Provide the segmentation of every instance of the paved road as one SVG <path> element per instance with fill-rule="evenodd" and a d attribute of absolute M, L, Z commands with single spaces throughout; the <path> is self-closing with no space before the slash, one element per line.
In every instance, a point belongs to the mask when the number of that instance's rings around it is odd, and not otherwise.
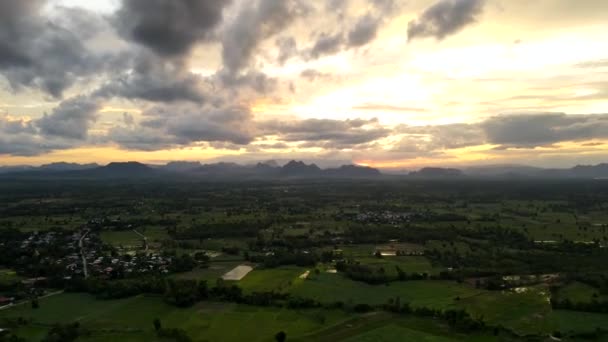
<path fill-rule="evenodd" d="M 148 246 L 147 237 L 139 232 L 137 230 L 133 229 L 133 232 L 138 235 L 143 239 L 144 247 L 144 252 L 147 252 L 148 250 Z"/>
<path fill-rule="evenodd" d="M 89 278 L 88 277 L 87 260 L 86 262 L 84 247 L 84 242 L 83 244 L 84 239 L 87 235 L 89 233 L 88 229 L 81 237 L 79 240 L 79 244 L 80 252 L 82 260 L 83 266 L 83 271 L 85 279 Z"/>

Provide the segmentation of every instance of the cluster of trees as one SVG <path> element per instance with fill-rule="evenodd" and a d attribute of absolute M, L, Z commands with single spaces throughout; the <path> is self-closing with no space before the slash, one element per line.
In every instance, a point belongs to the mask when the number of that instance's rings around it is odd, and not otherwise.
<path fill-rule="evenodd" d="M 564 272 L 577 272 L 581 271 L 590 272 L 604 269 L 608 258 L 608 252 L 597 250 L 594 254 L 569 252 L 559 249 L 558 245 L 550 249 L 542 248 L 526 249 L 508 248 L 498 243 L 477 244 L 468 242 L 470 249 L 465 251 L 454 249 L 430 249 L 424 255 L 436 264 L 454 268 L 471 275 L 477 273 L 490 273 L 507 275 L 512 274 L 538 274 Z"/>
<path fill-rule="evenodd" d="M 349 278 L 356 281 L 360 281 L 374 285 L 387 283 L 393 281 L 406 281 L 431 279 L 454 280 L 456 275 L 451 272 L 441 272 L 439 275 L 431 276 L 427 273 L 422 273 L 416 272 L 408 273 L 402 270 L 399 266 L 395 266 L 395 273 L 388 273 L 383 267 L 375 267 L 364 265 L 348 260 L 341 260 L 336 263 L 336 270 L 344 273 Z"/>
<path fill-rule="evenodd" d="M 390 225 L 372 225 L 354 224 L 349 226 L 344 235 L 346 237 L 354 243 L 360 244 L 377 243 L 384 243 L 389 240 L 396 239 L 400 241 L 408 241 L 414 243 L 419 243 L 423 244 L 427 241 L 432 240 L 455 240 L 457 236 L 456 232 L 451 229 L 430 229 L 422 227 L 410 226 L 405 229 L 402 227 L 397 227 Z"/>
<path fill-rule="evenodd" d="M 5 332 L 7 333 L 0 333 L 0 342 L 26 342 L 26 340 L 25 339 L 13 334 L 9 332 Z"/>
<path fill-rule="evenodd" d="M 487 328 L 483 318 L 474 318 L 464 310 L 458 309 L 441 310 L 427 307 L 413 307 L 408 303 L 402 303 L 399 297 L 390 300 L 382 308 L 387 311 L 402 314 L 410 314 L 418 316 L 439 318 L 446 321 L 451 328 L 461 332 L 472 332 L 482 330 Z"/>
<path fill-rule="evenodd" d="M 588 302 L 574 302 L 568 299 L 561 300 L 551 298 L 551 305 L 553 309 L 560 309 L 569 310 L 590 312 L 603 313 L 608 313 L 608 300 L 604 300 L 600 301 L 593 299 Z"/>
<path fill-rule="evenodd" d="M 169 269 L 170 271 L 175 273 L 180 272 L 187 272 L 192 270 L 197 264 L 199 260 L 202 265 L 206 266 L 210 258 L 205 258 L 205 255 L 198 254 L 196 260 L 188 254 L 185 253 L 178 256 L 173 257 Z"/>
<path fill-rule="evenodd" d="M 94 295 L 99 299 L 115 299 L 128 297 L 140 294 L 150 294 L 162 296 L 167 303 L 180 307 L 188 307 L 201 300 L 209 299 L 261 306 L 283 306 L 291 308 L 308 308 L 322 306 L 319 302 L 310 299 L 302 298 L 279 292 L 256 292 L 249 294 L 244 294 L 241 288 L 236 285 L 227 283 L 220 279 L 212 286 L 208 285 L 207 281 L 172 279 L 165 279 L 158 277 L 147 277 L 138 279 L 115 280 L 111 281 L 95 279 L 74 279 L 66 284 L 66 290 L 73 292 L 86 292 Z"/>
<path fill-rule="evenodd" d="M 316 265 L 320 261 L 320 257 L 316 253 L 300 251 L 291 251 L 278 249 L 268 254 L 251 255 L 247 253 L 246 256 L 247 260 L 252 262 L 261 263 L 264 268 L 273 268 L 285 265 L 295 265 L 303 267 Z"/>
<path fill-rule="evenodd" d="M 78 322 L 66 324 L 57 324 L 52 326 L 48 332 L 46 336 L 42 341 L 45 342 L 69 342 L 76 341 L 79 337 L 91 335 L 89 331 L 80 326 Z"/>
<path fill-rule="evenodd" d="M 226 222 L 212 222 L 201 224 L 196 224 L 189 228 L 180 230 L 176 229 L 167 229 L 172 238 L 178 240 L 200 240 L 210 238 L 250 237 L 255 237 L 258 233 L 258 232 L 267 228 L 272 224 L 272 221 L 259 219 L 255 220 L 242 220 Z"/>
<path fill-rule="evenodd" d="M 608 295 L 608 273 L 570 273 L 565 278 L 569 281 L 576 281 L 584 283 L 598 289 L 599 293 L 604 295 Z"/>
<path fill-rule="evenodd" d="M 156 331 L 158 337 L 164 340 L 168 340 L 176 342 L 191 342 L 192 340 L 188 335 L 185 330 L 177 328 L 163 328 L 159 327 Z"/>
<path fill-rule="evenodd" d="M 134 279 L 105 280 L 93 278 L 86 279 L 80 278 L 73 278 L 65 283 L 65 290 L 69 292 L 84 292 L 89 293 L 100 299 L 115 299 L 124 298 L 144 293 L 153 294 L 164 294 L 166 286 L 164 278 L 153 276 Z"/>

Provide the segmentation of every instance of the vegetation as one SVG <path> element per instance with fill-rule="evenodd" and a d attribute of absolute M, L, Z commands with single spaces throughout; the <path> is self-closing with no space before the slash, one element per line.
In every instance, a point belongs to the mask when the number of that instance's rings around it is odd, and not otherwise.
<path fill-rule="evenodd" d="M 442 341 L 460 340 L 501 341 L 550 338 L 600 340 L 608 338 L 608 275 L 605 266 L 608 261 L 608 184 L 601 181 L 507 181 L 339 180 L 224 183 L 110 181 L 103 184 L 92 181 L 17 181 L 0 183 L 0 306 L 13 305 L 0 311 L 0 327 L 8 332 L 1 339 L 36 341 L 97 341 L 118 340 L 141 341 L 271 341 L 392 341 L 404 339 Z"/>

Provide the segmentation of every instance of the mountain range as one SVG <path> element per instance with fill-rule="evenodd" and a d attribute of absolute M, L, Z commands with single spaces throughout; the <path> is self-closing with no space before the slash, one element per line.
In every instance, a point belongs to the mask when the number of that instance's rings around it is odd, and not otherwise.
<path fill-rule="evenodd" d="M 302 161 L 291 160 L 282 166 L 275 161 L 258 162 L 257 164 L 244 165 L 227 162 L 204 164 L 184 161 L 172 162 L 162 165 L 148 165 L 137 162 L 115 162 L 102 166 L 96 164 L 56 163 L 43 165 L 38 167 L 30 166 L 12 166 L 0 167 L 0 176 L 27 176 L 81 178 L 130 178 L 174 176 L 207 179 L 283 179 L 316 178 L 356 178 L 405 177 L 415 179 L 449 179 L 472 178 L 517 179 L 608 179 L 608 163 L 593 165 L 579 165 L 571 168 L 561 169 L 540 168 L 521 165 L 501 165 L 479 166 L 460 169 L 451 168 L 429 167 L 399 175 L 392 175 L 382 174 L 379 170 L 369 167 L 350 164 L 332 168 L 321 168 L 314 163 L 308 164 Z"/>
<path fill-rule="evenodd" d="M 322 169 L 315 164 L 307 164 L 301 161 L 291 161 L 282 166 L 272 161 L 250 165 L 242 165 L 224 162 L 209 164 L 203 164 L 196 162 L 171 162 L 165 165 L 148 165 L 137 162 L 115 162 L 102 166 L 95 164 L 84 165 L 63 163 L 44 165 L 39 167 L 23 166 L 0 167 L 0 176 L 13 176 L 59 177 L 66 178 L 133 178 L 173 176 L 214 179 L 271 179 L 278 178 L 282 179 L 299 178 L 372 178 L 382 176 L 378 170 L 369 167 L 353 165 L 344 165 L 340 167 Z"/>

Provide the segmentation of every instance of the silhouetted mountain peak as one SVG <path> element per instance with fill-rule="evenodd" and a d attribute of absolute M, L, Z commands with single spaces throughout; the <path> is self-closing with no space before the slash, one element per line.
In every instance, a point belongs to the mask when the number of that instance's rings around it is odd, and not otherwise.
<path fill-rule="evenodd" d="M 376 177 L 381 175 L 380 171 L 371 167 L 355 165 L 350 164 L 348 165 L 343 165 L 337 168 L 332 168 L 324 170 L 324 172 L 327 176 L 334 177 L 355 178 L 359 178 Z"/>
<path fill-rule="evenodd" d="M 292 160 L 281 168 L 281 174 L 284 176 L 296 176 L 300 177 L 305 176 L 314 176 L 320 174 L 321 170 L 316 164 L 312 164 L 308 165 L 301 161 Z"/>
<path fill-rule="evenodd" d="M 72 163 L 64 162 L 55 162 L 57 163 L 44 164 L 39 167 L 40 170 L 59 171 L 69 171 L 82 170 L 91 169 L 99 167 L 99 165 L 95 163 L 85 164 Z"/>
<path fill-rule="evenodd" d="M 184 172 L 191 171 L 202 166 L 200 162 L 176 161 L 174 161 L 174 162 L 170 162 L 163 166 L 161 168 L 168 171 L 179 172 Z"/>
<path fill-rule="evenodd" d="M 150 170 L 152 169 L 148 166 L 144 164 L 138 162 L 132 161 L 128 161 L 130 162 L 112 162 L 101 168 L 103 168 L 109 170 Z"/>

